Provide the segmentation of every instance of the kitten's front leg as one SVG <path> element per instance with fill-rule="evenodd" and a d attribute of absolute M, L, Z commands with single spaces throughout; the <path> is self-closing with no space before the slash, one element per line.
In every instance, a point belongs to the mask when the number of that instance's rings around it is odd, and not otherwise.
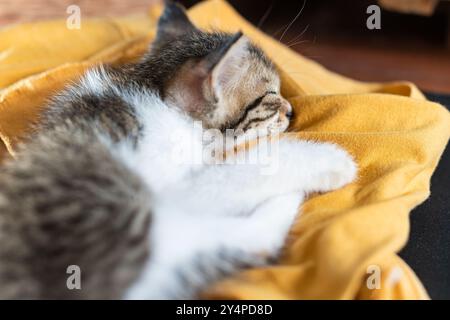
<path fill-rule="evenodd" d="M 179 184 L 165 194 L 172 203 L 174 198 L 182 198 L 184 207 L 192 214 L 223 215 L 237 215 L 246 214 L 262 202 L 275 196 L 295 192 L 307 193 L 317 191 L 324 192 L 337 189 L 352 181 L 356 175 L 356 166 L 349 154 L 333 144 L 302 141 L 291 139 L 281 139 L 271 155 L 269 163 L 258 158 L 254 155 L 262 150 L 258 147 L 249 150 L 248 158 L 257 160 L 250 163 L 243 162 L 221 165 L 209 165 L 187 182 Z"/>
<path fill-rule="evenodd" d="M 267 168 L 263 168 L 258 164 L 260 173 L 268 182 L 284 192 L 297 191 L 310 192 L 319 191 L 324 192 L 334 190 L 340 188 L 349 183 L 356 177 L 357 167 L 349 153 L 342 149 L 338 146 L 331 143 L 322 143 L 285 138 L 278 141 L 278 145 L 274 145 L 274 151 L 270 157 L 271 169 L 267 174 Z M 256 149 L 249 151 L 256 152 Z"/>

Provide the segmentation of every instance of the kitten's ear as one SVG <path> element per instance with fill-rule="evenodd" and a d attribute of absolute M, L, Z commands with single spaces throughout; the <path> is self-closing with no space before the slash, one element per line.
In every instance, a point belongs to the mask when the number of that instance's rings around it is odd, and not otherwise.
<path fill-rule="evenodd" d="M 158 22 L 157 33 L 155 43 L 162 43 L 170 41 L 179 36 L 196 29 L 194 25 L 190 21 L 183 6 L 177 3 L 170 1 L 166 1 L 165 7 L 163 12 Z"/>
<path fill-rule="evenodd" d="M 226 98 L 229 93 L 240 83 L 242 76 L 248 72 L 249 58 L 250 53 L 249 49 L 250 41 L 240 31 L 227 40 L 221 47 L 204 57 L 199 61 L 195 60 L 186 68 L 182 69 L 181 73 L 172 82 L 171 92 L 166 94 L 166 98 L 169 103 L 190 113 L 200 115 L 209 110 L 203 109 L 210 106 L 213 103 Z"/>
<path fill-rule="evenodd" d="M 221 96 L 227 93 L 239 80 L 246 71 L 246 66 L 248 62 L 250 40 L 241 33 L 243 32 L 237 32 L 219 51 L 215 52 L 208 57 L 207 58 L 211 64 L 210 73 L 210 84 L 212 89 L 216 96 Z"/>

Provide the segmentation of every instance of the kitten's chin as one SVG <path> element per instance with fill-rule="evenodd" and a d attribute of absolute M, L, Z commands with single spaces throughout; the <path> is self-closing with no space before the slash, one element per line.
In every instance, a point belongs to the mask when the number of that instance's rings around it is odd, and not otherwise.
<path fill-rule="evenodd" d="M 255 130 L 249 130 L 244 133 L 243 134 L 238 136 L 237 139 L 238 144 L 243 142 L 245 141 L 249 141 L 254 140 L 258 138 L 262 138 L 272 136 L 276 136 L 283 132 L 287 130 L 288 126 L 288 125 L 284 126 L 280 126 L 276 125 L 274 126 L 270 126 L 266 128 L 259 128 Z"/>
<path fill-rule="evenodd" d="M 285 132 L 288 128 L 290 123 L 288 122 L 290 121 L 279 121 L 273 124 L 274 125 L 269 126 L 268 131 L 268 135 L 276 135 Z"/>

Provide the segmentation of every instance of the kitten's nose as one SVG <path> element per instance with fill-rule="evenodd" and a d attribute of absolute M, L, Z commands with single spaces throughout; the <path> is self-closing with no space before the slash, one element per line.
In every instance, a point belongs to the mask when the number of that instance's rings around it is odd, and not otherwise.
<path fill-rule="evenodd" d="M 289 111 L 286 113 L 286 117 L 290 120 L 293 118 L 293 114 L 292 109 L 291 111 Z"/>
<path fill-rule="evenodd" d="M 291 120 L 293 117 L 293 112 L 291 104 L 286 100 L 284 100 L 281 108 L 281 112 L 284 113 L 288 120 Z"/>

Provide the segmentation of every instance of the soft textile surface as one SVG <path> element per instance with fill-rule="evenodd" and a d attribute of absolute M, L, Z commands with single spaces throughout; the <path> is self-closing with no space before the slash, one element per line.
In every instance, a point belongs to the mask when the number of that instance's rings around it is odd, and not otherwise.
<path fill-rule="evenodd" d="M 296 116 L 290 130 L 297 138 L 336 142 L 349 151 L 355 158 L 360 168 L 358 181 L 344 188 L 328 194 L 314 195 L 304 204 L 303 213 L 293 228 L 282 261 L 276 266 L 244 272 L 234 278 L 220 282 L 204 294 L 207 298 L 370 299 L 427 299 L 428 295 L 414 273 L 396 254 L 409 238 L 409 211 L 429 196 L 429 181 L 450 135 L 450 115 L 442 106 L 428 101 L 414 85 L 406 82 L 371 84 L 357 82 L 330 72 L 314 62 L 297 54 L 261 32 L 244 20 L 225 1 L 205 1 L 188 12 L 196 25 L 234 31 L 241 30 L 259 44 L 273 58 L 282 73 L 282 92 L 294 106 Z M 14 153 L 14 146 L 40 111 L 48 97 L 68 82 L 75 79 L 88 67 L 99 62 L 122 63 L 136 58 L 144 51 L 155 32 L 155 22 L 162 8 L 154 7 L 145 15 L 131 18 L 83 20 L 81 30 L 68 30 L 63 20 L 13 26 L 0 31 L 0 157 L 5 157 Z M 376 276 L 379 269 L 381 276 L 379 290 L 367 285 L 367 280 L 375 286 L 372 275 Z"/>

